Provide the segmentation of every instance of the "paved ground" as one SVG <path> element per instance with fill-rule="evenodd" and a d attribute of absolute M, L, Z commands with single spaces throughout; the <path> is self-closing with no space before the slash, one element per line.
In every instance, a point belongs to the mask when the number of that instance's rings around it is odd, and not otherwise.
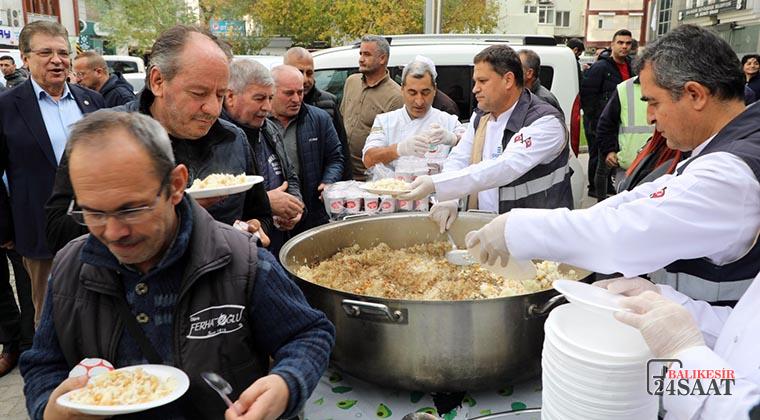
<path fill-rule="evenodd" d="M 9 374 L 0 379 L 0 420 L 28 420 L 26 412 L 24 399 L 22 390 L 23 382 L 17 368 Z M 589 207 L 596 203 L 596 199 L 587 197 L 584 187 L 584 196 L 582 200 L 582 207 Z M 588 154 L 581 154 L 579 158 L 585 171 L 587 166 Z"/>
<path fill-rule="evenodd" d="M 29 419 L 25 406 L 25 400 L 23 396 L 23 381 L 17 367 L 12 372 L 0 378 L 0 419 L 5 420 L 25 420 Z M 15 281 L 11 277 L 11 282 L 15 290 Z"/>

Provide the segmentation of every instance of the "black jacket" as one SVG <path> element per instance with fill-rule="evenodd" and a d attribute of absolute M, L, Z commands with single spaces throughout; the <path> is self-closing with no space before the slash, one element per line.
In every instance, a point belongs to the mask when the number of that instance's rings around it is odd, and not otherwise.
<path fill-rule="evenodd" d="M 4 76 L 6 81 L 6 87 L 10 89 L 11 88 L 21 84 L 29 78 L 29 74 L 25 69 L 18 68 L 9 76 Z"/>
<path fill-rule="evenodd" d="M 110 108 L 125 104 L 136 99 L 132 85 L 124 79 L 121 73 L 116 72 L 111 75 L 104 85 L 100 88 L 100 92 L 104 98 L 106 103 L 106 108 Z"/>
<path fill-rule="evenodd" d="M 190 182 L 196 177 L 204 177 L 214 172 L 231 172 L 219 169 L 220 166 L 233 167 L 236 172 L 245 167 L 246 174 L 254 174 L 253 160 L 243 132 L 232 124 L 219 118 L 213 125 L 206 136 L 193 142 L 171 139 L 176 162 L 187 166 L 191 176 Z M 88 228 L 76 224 L 66 213 L 74 194 L 69 175 L 67 157 L 64 155 L 55 178 L 52 194 L 45 206 L 47 245 L 55 252 L 61 249 L 71 240 L 86 233 Z M 259 219 L 265 232 L 271 232 L 274 227 L 269 200 L 263 185 L 259 183 L 243 195 L 239 194 L 230 196 L 207 210 L 217 220 L 229 224 L 233 223 L 235 218 L 242 220 Z M 155 97 L 146 88 L 136 100 L 113 110 L 129 112 L 140 112 L 150 116 L 149 107 Z M 217 153 L 222 148 L 230 162 L 221 162 L 226 158 Z M 236 147 L 242 142 L 245 149 Z"/>
<path fill-rule="evenodd" d="M 304 96 L 304 103 L 317 107 L 327 112 L 331 118 L 339 140 L 341 145 L 344 162 L 350 162 L 348 142 L 342 117 L 339 110 L 340 106 L 336 96 L 329 92 L 320 89 L 314 86 L 310 92 Z M 352 180 L 352 175 L 351 164 L 345 163 L 341 180 Z"/>
<path fill-rule="evenodd" d="M 32 82 L 29 80 L 0 95 L 0 173 L 5 172 L 8 178 L 9 188 L 8 194 L 0 194 L 0 214 L 11 209 L 14 232 L 0 231 L 0 238 L 14 237 L 16 250 L 23 256 L 35 259 L 45 259 L 52 258 L 53 254 L 46 244 L 45 217 L 44 207 L 53 189 L 58 163 L 34 91 Z M 71 83 L 69 88 L 83 114 L 96 111 L 104 106 L 104 100 L 99 93 Z M 64 215 L 69 203 L 62 203 Z"/>
<path fill-rule="evenodd" d="M 755 101 L 760 100 L 760 73 L 754 75 L 750 80 L 746 82 L 746 86 L 750 88 L 754 93 L 755 99 Z"/>
<path fill-rule="evenodd" d="M 593 128 L 595 128 L 599 117 L 602 111 L 613 94 L 616 91 L 617 85 L 623 81 L 622 77 L 612 57 L 602 57 L 586 71 L 580 90 L 581 105 L 586 119 L 591 122 Z M 635 75 L 631 66 L 631 59 L 626 56 L 626 63 L 631 78 Z"/>

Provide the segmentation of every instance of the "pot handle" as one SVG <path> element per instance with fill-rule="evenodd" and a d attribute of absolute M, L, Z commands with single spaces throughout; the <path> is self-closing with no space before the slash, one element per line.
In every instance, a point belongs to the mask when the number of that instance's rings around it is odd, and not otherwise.
<path fill-rule="evenodd" d="M 366 314 L 368 316 L 382 316 L 387 319 L 384 320 L 395 323 L 405 323 L 405 316 L 404 311 L 399 310 L 391 311 L 386 304 L 368 302 L 348 299 L 344 299 L 342 302 L 342 306 L 347 315 L 353 317 L 361 317 Z"/>
<path fill-rule="evenodd" d="M 541 305 L 537 304 L 532 304 L 528 307 L 527 312 L 527 318 L 533 318 L 545 316 L 553 309 L 561 304 L 566 303 L 567 301 L 564 295 L 560 294 L 555 296 L 550 299 L 545 303 Z"/>

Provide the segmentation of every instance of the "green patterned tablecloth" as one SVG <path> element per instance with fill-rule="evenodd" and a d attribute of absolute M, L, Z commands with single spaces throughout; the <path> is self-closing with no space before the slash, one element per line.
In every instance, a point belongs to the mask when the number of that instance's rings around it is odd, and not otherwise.
<path fill-rule="evenodd" d="M 377 419 L 401 419 L 405 414 L 422 411 L 438 415 L 430 393 L 385 389 L 340 372 L 331 366 L 322 377 L 317 387 L 305 405 L 304 412 L 306 420 Z M 506 386 L 500 390 L 471 392 L 465 396 L 462 406 L 443 416 L 443 420 L 469 419 L 489 414 L 541 406 L 541 385 L 540 378 L 514 386 Z"/>

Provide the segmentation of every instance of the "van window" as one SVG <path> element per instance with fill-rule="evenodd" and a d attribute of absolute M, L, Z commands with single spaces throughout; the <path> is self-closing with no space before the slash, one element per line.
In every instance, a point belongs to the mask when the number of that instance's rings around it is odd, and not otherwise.
<path fill-rule="evenodd" d="M 473 111 L 474 101 L 472 94 L 472 66 L 437 66 L 438 77 L 437 82 L 438 88 L 448 95 L 457 105 L 459 109 L 459 119 L 463 121 L 468 120 Z M 315 83 L 317 87 L 336 95 L 339 102 L 342 100 L 344 83 L 347 77 L 352 74 L 358 72 L 358 68 L 345 68 L 343 69 L 323 69 L 315 70 Z M 389 67 L 389 76 L 400 85 L 403 67 L 399 66 Z"/>
<path fill-rule="evenodd" d="M 123 74 L 134 73 L 138 73 L 139 71 L 137 63 L 132 61 L 112 61 L 108 60 L 107 63 L 110 72 L 118 72 Z"/>
<path fill-rule="evenodd" d="M 551 90 L 552 85 L 553 83 L 554 71 L 553 67 L 547 66 L 541 66 L 540 71 L 540 79 L 541 83 L 547 90 Z"/>

